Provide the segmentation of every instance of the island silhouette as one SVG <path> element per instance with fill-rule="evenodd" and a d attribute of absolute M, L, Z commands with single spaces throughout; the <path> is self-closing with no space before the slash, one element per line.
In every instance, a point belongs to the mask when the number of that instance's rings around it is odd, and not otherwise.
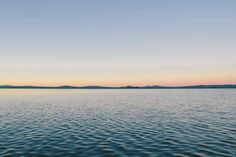
<path fill-rule="evenodd" d="M 149 86 L 129 86 L 131 85 L 125 86 L 114 87 L 108 86 L 71 86 L 67 85 L 59 86 L 23 86 L 5 85 L 0 85 L 0 88 L 3 89 L 200 89 L 217 88 L 236 88 L 236 84 L 225 84 L 223 85 L 201 85 L 183 86 L 161 86 L 157 85 Z"/>

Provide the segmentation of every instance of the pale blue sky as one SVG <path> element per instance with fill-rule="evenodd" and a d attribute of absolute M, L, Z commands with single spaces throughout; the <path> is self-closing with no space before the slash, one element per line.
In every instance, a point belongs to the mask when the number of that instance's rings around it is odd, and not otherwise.
<path fill-rule="evenodd" d="M 131 84 L 135 85 L 152 84 L 171 85 L 194 84 L 236 83 L 236 0 L 230 0 L 116 0 L 0 0 L 0 84 L 11 84 L 58 85 L 62 84 L 81 85 L 95 84 L 102 85 L 122 85 Z"/>

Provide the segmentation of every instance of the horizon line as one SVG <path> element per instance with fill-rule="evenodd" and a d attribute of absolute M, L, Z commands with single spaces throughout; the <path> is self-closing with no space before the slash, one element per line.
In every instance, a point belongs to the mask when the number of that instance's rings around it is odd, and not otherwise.
<path fill-rule="evenodd" d="M 79 86 L 67 85 L 50 86 L 34 85 L 0 85 L 0 86 L 1 89 L 6 88 L 12 88 L 31 89 L 29 88 L 34 89 L 55 89 L 130 89 L 134 88 L 145 89 L 153 89 L 172 88 L 236 88 L 236 84 L 199 84 L 195 85 L 191 85 L 175 86 L 170 86 L 154 85 L 132 86 L 134 85 L 116 86 L 110 86 L 92 85 Z"/>

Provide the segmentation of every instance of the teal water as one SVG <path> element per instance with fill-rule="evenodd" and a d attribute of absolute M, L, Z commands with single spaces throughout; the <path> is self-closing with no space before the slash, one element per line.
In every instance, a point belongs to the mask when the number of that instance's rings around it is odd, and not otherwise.
<path fill-rule="evenodd" d="M 106 156 L 169 157 L 175 156 L 184 157 L 193 157 L 197 156 L 208 157 L 222 157 L 227 156 L 232 157 L 236 156 L 236 89 L 176 89 L 148 90 L 144 89 L 134 90 L 47 90 L 21 90 L 6 89 L 0 91 L 0 156 L 76 156 L 85 157 L 96 156 L 101 157 Z"/>

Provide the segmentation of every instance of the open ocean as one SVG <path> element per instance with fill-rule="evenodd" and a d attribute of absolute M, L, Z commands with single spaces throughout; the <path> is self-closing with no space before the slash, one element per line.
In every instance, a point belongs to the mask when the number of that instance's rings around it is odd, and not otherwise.
<path fill-rule="evenodd" d="M 0 89 L 0 156 L 51 156 L 108 157 L 112 156 L 159 157 L 170 157 L 174 156 L 185 157 L 236 157 L 236 89 L 100 89 L 61 90 L 27 89 Z"/>

